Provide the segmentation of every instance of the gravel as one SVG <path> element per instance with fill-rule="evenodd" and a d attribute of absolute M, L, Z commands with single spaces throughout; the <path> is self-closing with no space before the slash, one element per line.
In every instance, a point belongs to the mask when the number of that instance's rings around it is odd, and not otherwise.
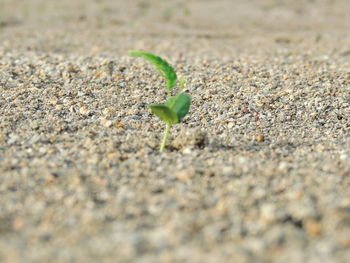
<path fill-rule="evenodd" d="M 4 0 L 0 20 L 0 262 L 233 262 L 350 262 L 350 109 L 349 18 L 347 11 L 350 7 L 347 0 L 327 1 L 257 1 L 216 2 L 188 1 L 138 1 L 127 3 L 123 1 L 62 1 L 52 4 L 42 0 L 32 0 L 20 7 L 12 1 Z M 126 56 L 128 49 L 142 49 L 153 52 L 167 59 L 181 76 L 186 76 L 186 92 L 192 96 L 191 110 L 181 124 L 174 126 L 167 150 L 160 154 L 157 149 L 165 126 L 147 110 L 146 104 L 163 102 L 166 95 L 163 80 L 147 62 Z"/>

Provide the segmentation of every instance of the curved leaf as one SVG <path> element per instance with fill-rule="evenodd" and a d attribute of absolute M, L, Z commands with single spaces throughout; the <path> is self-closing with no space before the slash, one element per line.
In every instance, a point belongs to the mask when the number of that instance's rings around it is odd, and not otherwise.
<path fill-rule="evenodd" d="M 129 55 L 135 57 L 142 57 L 144 58 L 153 64 L 161 73 L 165 78 L 167 87 L 168 91 L 169 90 L 176 86 L 177 75 L 173 68 L 164 60 L 158 56 L 155 55 L 151 53 L 140 51 L 129 51 Z"/>
<path fill-rule="evenodd" d="M 188 113 L 190 106 L 190 96 L 182 93 L 175 96 L 171 97 L 167 100 L 166 104 L 171 110 L 175 112 L 179 120 L 180 120 Z"/>
<path fill-rule="evenodd" d="M 152 113 L 159 117 L 162 121 L 167 122 L 165 123 L 175 124 L 179 122 L 179 119 L 176 113 L 167 106 L 163 104 L 152 104 L 147 106 L 151 109 Z"/>

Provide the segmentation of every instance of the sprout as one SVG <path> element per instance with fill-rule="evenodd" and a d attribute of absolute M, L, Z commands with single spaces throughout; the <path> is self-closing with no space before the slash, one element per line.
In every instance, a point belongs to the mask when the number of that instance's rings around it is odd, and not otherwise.
<path fill-rule="evenodd" d="M 151 110 L 151 112 L 157 116 L 166 123 L 166 126 L 163 138 L 160 147 L 160 153 L 164 150 L 167 143 L 171 128 L 173 124 L 180 123 L 183 118 L 185 117 L 189 110 L 190 106 L 190 95 L 183 93 L 181 93 L 184 88 L 184 80 L 182 77 L 180 80 L 180 86 L 179 93 L 174 96 L 171 96 L 171 90 L 176 86 L 177 80 L 177 76 L 174 70 L 166 61 L 159 57 L 153 54 L 141 51 L 129 51 L 129 55 L 135 57 L 142 57 L 150 62 L 158 69 L 160 74 L 164 77 L 166 81 L 167 95 L 168 95 L 165 104 L 153 104 L 147 105 Z"/>

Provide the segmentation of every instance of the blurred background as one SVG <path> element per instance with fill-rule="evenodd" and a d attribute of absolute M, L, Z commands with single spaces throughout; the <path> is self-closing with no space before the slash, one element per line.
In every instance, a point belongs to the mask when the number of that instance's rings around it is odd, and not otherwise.
<path fill-rule="evenodd" d="M 12 48 L 53 52 L 105 52 L 122 53 L 131 48 L 145 48 L 149 49 L 162 48 L 169 50 L 175 42 L 182 53 L 196 49 L 196 45 L 203 40 L 218 41 L 231 45 L 238 41 L 246 42 L 248 48 L 256 47 L 262 37 L 278 44 L 299 43 L 300 39 L 311 38 L 321 40 L 325 31 L 333 33 L 331 38 L 343 35 L 344 30 L 350 29 L 350 1 L 346 0 L 198 0 L 134 0 L 130 1 L 118 0 L 62 0 L 58 1 L 36 0 L 0 0 L 0 42 L 1 48 Z M 211 49 L 230 53 L 226 46 L 214 45 Z M 215 52 L 209 48 L 201 53 Z"/>

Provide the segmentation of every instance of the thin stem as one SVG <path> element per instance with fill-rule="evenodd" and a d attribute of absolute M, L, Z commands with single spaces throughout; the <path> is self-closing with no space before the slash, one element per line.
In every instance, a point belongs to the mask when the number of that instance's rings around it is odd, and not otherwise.
<path fill-rule="evenodd" d="M 167 98 L 169 99 L 171 96 L 171 89 L 168 89 L 167 92 Z"/>
<path fill-rule="evenodd" d="M 170 130 L 171 128 L 171 123 L 166 123 L 166 126 L 164 134 L 160 147 L 160 152 L 163 152 L 164 149 L 168 139 Z"/>
<path fill-rule="evenodd" d="M 185 86 L 185 79 L 183 76 L 180 80 L 180 86 L 179 84 L 180 89 L 179 87 L 180 94 L 182 92 Z"/>

